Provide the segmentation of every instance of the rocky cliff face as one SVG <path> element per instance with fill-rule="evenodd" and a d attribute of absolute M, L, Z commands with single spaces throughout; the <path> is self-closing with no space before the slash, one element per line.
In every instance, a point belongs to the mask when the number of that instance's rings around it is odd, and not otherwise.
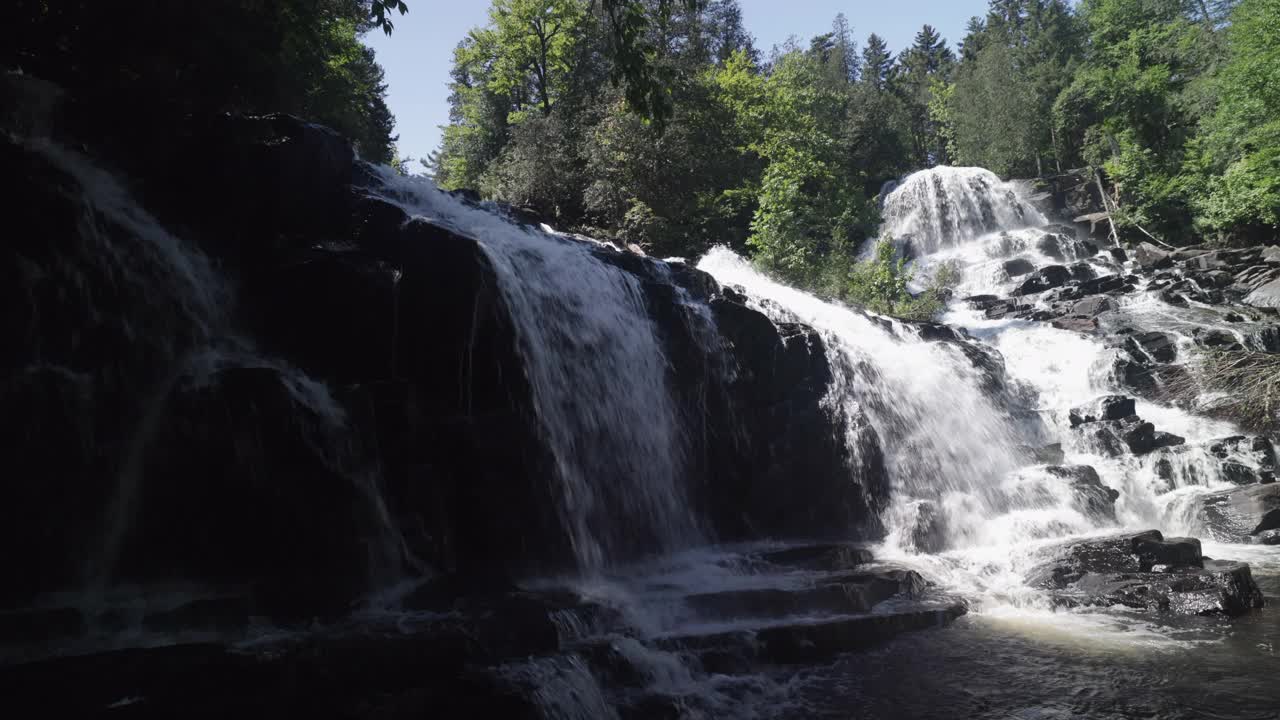
<path fill-rule="evenodd" d="M 257 612 L 280 618 L 343 614 L 363 595 L 400 577 L 445 572 L 465 588 L 501 587 L 518 577 L 570 568 L 576 556 L 557 485 L 558 461 L 548 444 L 549 419 L 534 400 L 527 355 L 504 281 L 478 238 L 407 211 L 385 197 L 378 172 L 354 159 L 348 143 L 325 129 L 286 116 L 202 118 L 154 131 L 138 153 L 119 152 L 72 103 L 0 139 L 0 157 L 23 178 L 11 198 L 18 222 L 0 257 L 6 342 L 0 371 L 1 432 L 15 492 L 0 512 L 0 542 L 15 552 L 2 603 L 21 607 L 52 591 L 180 581 L 242 594 Z M 821 336 L 802 324 L 775 325 L 745 297 L 695 269 L 589 244 L 597 260 L 631 275 L 659 336 L 683 451 L 681 484 L 708 539 L 874 535 L 887 490 L 877 436 L 823 404 L 832 375 Z M 623 560 L 649 552 L 642 539 L 615 554 Z M 864 446 L 854 460 L 845 438 Z"/>

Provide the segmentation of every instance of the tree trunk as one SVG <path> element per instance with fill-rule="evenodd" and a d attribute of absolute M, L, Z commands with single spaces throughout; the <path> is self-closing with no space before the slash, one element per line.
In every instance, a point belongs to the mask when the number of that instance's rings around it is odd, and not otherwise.
<path fill-rule="evenodd" d="M 538 80 L 542 109 L 544 117 L 550 115 L 551 105 L 549 94 L 548 61 L 548 38 L 544 28 L 536 22 L 534 28 L 539 40 L 539 59 L 536 70 Z"/>

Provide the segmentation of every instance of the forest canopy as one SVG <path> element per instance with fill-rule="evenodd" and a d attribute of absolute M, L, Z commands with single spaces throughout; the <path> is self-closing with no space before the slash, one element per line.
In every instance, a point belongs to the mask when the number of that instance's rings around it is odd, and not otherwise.
<path fill-rule="evenodd" d="M 557 224 L 640 245 L 656 254 L 693 256 L 716 244 L 730 244 L 785 280 L 846 297 L 858 258 L 878 225 L 879 194 L 886 181 L 938 164 L 984 166 L 1005 177 L 1043 176 L 1083 168 L 1105 179 L 1122 236 L 1153 235 L 1171 243 L 1256 241 L 1276 236 L 1280 199 L 1280 0 L 998 0 L 993 0 L 954 46 L 925 24 L 909 47 L 892 49 L 874 32 L 862 38 L 843 14 L 810 40 L 793 39 L 765 54 L 755 47 L 736 0 L 598 3 L 581 0 L 494 0 L 487 25 L 474 29 L 456 47 L 451 86 L 451 119 L 429 168 L 443 188 L 472 188 L 484 196 L 529 209 Z M 633 11 L 630 39 L 669 106 L 659 113 L 619 79 L 618 62 L 636 62 L 636 55 L 618 55 L 618 6 Z"/>

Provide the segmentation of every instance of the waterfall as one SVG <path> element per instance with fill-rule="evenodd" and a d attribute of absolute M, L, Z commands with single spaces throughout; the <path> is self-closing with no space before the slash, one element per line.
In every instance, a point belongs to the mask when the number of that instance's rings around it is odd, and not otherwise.
<path fill-rule="evenodd" d="M 1047 221 L 1037 210 L 1019 196 L 1014 185 L 1003 182 L 994 174 L 982 168 L 939 167 L 910 175 L 885 198 L 883 234 L 900 242 L 910 242 L 914 251 L 920 254 L 932 253 L 946 246 L 963 244 L 979 236 L 1000 230 L 1008 230 L 1043 224 Z"/>
<path fill-rule="evenodd" d="M 597 258 L 592 244 L 509 222 L 490 209 L 475 208 L 440 190 L 427 180 L 407 178 L 385 171 L 383 193 L 410 213 L 478 240 L 497 274 L 501 293 L 516 322 L 538 413 L 556 463 L 562 517 L 580 567 L 590 572 L 638 549 L 668 551 L 691 544 L 700 534 L 683 486 L 685 451 L 682 428 L 669 385 L 668 366 L 656 326 L 647 312 L 639 278 Z"/>
<path fill-rule="evenodd" d="M 1072 435 L 1067 411 L 1104 394 L 1123 393 L 1107 370 L 1118 351 L 1097 338 L 1027 320 L 989 319 L 955 299 L 942 320 L 971 334 L 973 341 L 926 341 L 914 327 L 830 303 L 773 281 L 724 248 L 705 255 L 699 266 L 724 284 L 739 286 L 778 322 L 795 316 L 819 329 L 839 361 L 830 400 L 864 410 L 884 442 L 893 496 L 885 515 L 885 551 L 976 600 L 979 607 L 1048 607 L 1044 595 L 1025 586 L 1024 574 L 1044 546 L 1075 536 L 1155 527 L 1191 535 L 1200 530 L 1190 509 L 1201 494 L 1229 487 L 1208 452 L 1185 452 L 1163 460 L 1162 479 L 1155 476 L 1163 455 L 1104 457 Z M 1002 269 L 1012 259 L 1039 266 L 1088 258 L 1087 247 L 1061 228 L 1045 227 L 1046 219 L 1011 185 L 982 169 L 941 167 L 911 175 L 886 198 L 883 234 L 911 244 L 923 275 L 945 262 L 959 272 L 958 297 L 982 292 L 1008 296 L 1019 281 Z M 1059 464 L 1095 467 L 1103 484 L 1120 492 L 1115 518 L 1089 511 L 1054 469 L 1035 459 L 1036 448 L 1059 444 L 1065 449 Z M 1239 433 L 1232 424 L 1199 418 L 1178 409 L 1139 400 L 1136 412 L 1159 428 L 1187 438 L 1189 447 Z M 995 351 L 1012 391 L 992 392 L 990 366 L 973 360 L 983 347 Z M 1118 272 L 1105 256 L 1080 262 L 1098 276 Z M 1124 301 L 1127 312 L 1156 316 L 1142 296 Z"/>
<path fill-rule="evenodd" d="M 88 366 L 105 412 L 122 410 L 119 457 L 103 466 L 116 469 L 101 512 L 100 531 L 87 538 L 89 546 L 82 552 L 84 603 L 90 613 L 119 597 L 128 537 L 147 513 L 166 513 L 166 508 L 145 507 L 142 499 L 152 483 L 183 483 L 187 478 L 155 476 L 146 466 L 156 448 L 156 439 L 174 419 L 171 408 L 176 397 L 210 391 L 227 371 L 262 370 L 272 372 L 300 415 L 292 420 L 316 429 L 315 454 L 363 498 L 367 538 L 352 538 L 353 542 L 367 541 L 370 591 L 401 578 L 406 564 L 425 569 L 406 549 L 404 540 L 388 513 L 378 479 L 353 456 L 347 414 L 327 386 L 278 357 L 263 352 L 237 329 L 232 313 L 234 289 L 205 253 L 168 230 L 142 206 L 125 185 L 86 157 L 44 138 L 19 141 L 69 180 L 60 191 L 83 212 L 76 220 L 76 235 L 55 256 L 57 279 L 84 296 L 85 325 L 59 330 L 73 338 L 69 349 L 35 343 L 30 349 L 37 368 L 65 363 Z M 119 409 L 111 403 L 123 391 Z M 75 317 L 58 318 L 70 326 Z"/>

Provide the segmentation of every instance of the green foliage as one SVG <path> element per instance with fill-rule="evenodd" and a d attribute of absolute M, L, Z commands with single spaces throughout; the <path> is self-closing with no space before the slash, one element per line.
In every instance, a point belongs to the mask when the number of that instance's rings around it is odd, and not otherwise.
<path fill-rule="evenodd" d="M 1215 81 L 1219 102 L 1215 111 L 1201 127 L 1201 135 L 1193 146 L 1186 170 L 1193 179 L 1187 184 L 1202 192 L 1192 195 L 1202 226 L 1218 232 L 1244 227 L 1266 236 L 1280 227 L 1280 0 L 1242 0 L 1231 16 L 1231 24 L 1227 31 L 1228 53 L 1225 65 Z"/>
<path fill-rule="evenodd" d="M 937 163 L 979 164 L 1007 176 L 1043 175 L 1086 164 L 1101 170 L 1118 205 L 1115 221 L 1170 237 L 1194 227 L 1226 236 L 1274 231 L 1280 207 L 1276 0 L 991 0 L 986 16 L 971 21 L 957 57 L 935 29 L 926 25 L 898 57 L 873 33 L 859 50 L 845 17 L 806 42 L 792 42 L 761 64 L 733 0 L 495 0 L 488 26 L 472 31 L 454 54 L 451 122 L 431 165 L 440 183 L 532 209 L 561 226 L 640 245 L 655 254 L 694 257 L 714 244 L 731 244 L 781 279 L 890 314 L 925 316 L 937 309 L 946 271 L 929 281 L 931 290 L 914 299 L 905 289 L 911 273 L 879 247 L 872 263 L 857 261 L 878 223 L 876 195 L 886 181 Z"/>
<path fill-rule="evenodd" d="M 934 28 L 926 23 L 917 34 L 913 45 L 903 52 L 890 75 L 890 86 L 907 106 L 906 122 L 911 143 L 913 166 L 924 167 L 948 162 L 946 142 L 940 133 L 940 127 L 929 111 L 935 88 L 944 87 L 951 76 L 955 63 L 954 54 Z"/>
<path fill-rule="evenodd" d="M 760 183 L 759 207 L 752 224 L 752 235 L 748 242 L 762 266 L 788 280 L 811 285 L 821 273 L 824 263 L 853 255 L 862 239 L 874 228 L 876 212 L 861 192 L 863 178 L 858 170 L 842 163 L 840 138 L 848 96 L 840 87 L 824 81 L 825 69 L 820 55 L 792 52 L 779 59 L 769 77 L 756 74 L 749 60 L 740 55 L 727 64 L 719 81 L 728 105 L 748 124 L 743 134 L 755 139 L 749 148 L 767 162 Z"/>
<path fill-rule="evenodd" d="M 954 282 L 954 270 L 947 268 L 932 280 L 928 289 L 917 296 L 911 293 L 908 286 L 914 278 L 914 271 L 903 258 L 897 256 L 895 244 L 887 237 L 876 242 L 872 256 L 866 260 L 854 263 L 846 272 L 827 278 L 827 288 L 829 292 L 843 300 L 878 313 L 911 320 L 929 320 L 944 308 L 941 292 L 948 283 Z"/>
<path fill-rule="evenodd" d="M 1083 48 L 1079 23 L 1063 0 L 1000 0 L 993 3 L 986 19 L 973 18 L 962 46 L 963 61 L 955 74 L 955 89 L 951 100 L 950 119 L 954 129 L 954 159 L 961 164 L 984 166 L 1001 175 L 1041 175 L 1050 167 L 1061 169 L 1067 149 L 1058 141 L 1052 121 L 1054 102 L 1071 77 L 1072 68 Z"/>

